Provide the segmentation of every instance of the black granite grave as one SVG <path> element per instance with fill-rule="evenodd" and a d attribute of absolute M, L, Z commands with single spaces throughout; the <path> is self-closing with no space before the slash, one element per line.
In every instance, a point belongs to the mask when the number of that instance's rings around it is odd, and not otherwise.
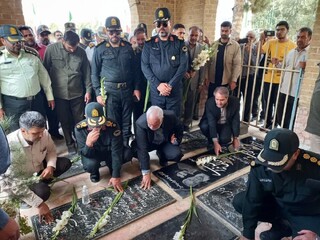
<path fill-rule="evenodd" d="M 201 133 L 201 130 L 196 130 L 192 132 L 184 132 L 184 135 L 181 143 L 180 146 L 182 152 L 185 153 L 192 151 L 196 149 L 200 149 L 206 147 L 207 145 L 207 140 L 205 136 Z"/>
<path fill-rule="evenodd" d="M 221 223 L 202 208 L 197 206 L 197 211 L 199 219 L 193 214 L 192 220 L 186 231 L 184 238 L 186 240 L 232 240 L 237 238 L 235 234 L 228 229 Z M 173 239 L 175 233 L 179 231 L 184 222 L 185 217 L 187 212 L 181 214 L 136 237 L 134 240 L 164 240 Z"/>
<path fill-rule="evenodd" d="M 196 161 L 197 158 L 213 154 L 210 152 L 205 152 L 207 153 L 200 154 L 196 156 L 168 166 L 153 172 L 153 174 L 163 181 L 165 184 L 171 188 L 178 194 L 182 197 L 185 197 L 189 195 L 189 190 L 191 185 L 195 191 L 199 191 L 198 190 L 237 171 L 249 165 L 249 162 L 255 158 L 243 153 L 236 153 L 233 155 L 219 159 L 206 164 L 203 166 L 197 166 Z"/>
<path fill-rule="evenodd" d="M 235 211 L 232 205 L 232 201 L 235 195 L 240 192 L 245 190 L 248 177 L 248 175 L 246 174 L 212 190 L 209 191 L 197 197 L 199 201 L 201 201 L 204 205 L 224 219 L 240 231 L 242 231 L 242 219 L 241 214 Z"/>
<path fill-rule="evenodd" d="M 151 213 L 175 201 L 171 196 L 154 183 L 153 184 L 151 189 L 147 191 L 141 189 L 140 186 L 141 177 L 139 177 L 129 181 L 127 189 L 121 199 L 113 209 L 110 215 L 111 218 L 109 223 L 100 230 L 93 239 L 97 239 L 141 217 Z M 80 198 L 78 207 L 65 228 L 61 232 L 58 239 L 75 239 L 79 240 L 86 239 L 94 226 L 113 200 L 116 195 L 115 191 L 103 190 L 91 195 L 91 202 L 87 205 L 83 205 Z M 50 239 L 52 232 L 52 228 L 56 225 L 54 224 L 47 225 L 39 222 L 38 216 L 31 217 L 36 239 L 45 240 Z M 55 219 L 60 219 L 62 212 L 67 210 L 71 206 L 71 202 L 51 210 Z"/>

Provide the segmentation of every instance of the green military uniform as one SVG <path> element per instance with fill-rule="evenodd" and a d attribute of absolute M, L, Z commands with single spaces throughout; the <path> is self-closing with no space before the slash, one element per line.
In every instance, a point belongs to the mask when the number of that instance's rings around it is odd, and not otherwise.
<path fill-rule="evenodd" d="M 274 129 L 267 134 L 264 144 L 264 148 L 256 160 L 252 165 L 248 181 L 248 186 L 246 191 L 235 196 L 234 203 L 236 210 L 242 213 L 244 226 L 243 235 L 249 239 L 254 239 L 254 234 L 258 221 L 272 222 L 274 227 L 280 219 L 287 220 L 292 231 L 292 237 L 297 236 L 299 231 L 304 230 L 310 230 L 320 235 L 320 155 L 301 149 L 299 154 L 293 166 L 289 169 L 283 170 L 293 153 L 290 149 L 290 145 L 296 136 L 288 134 L 292 131 L 285 129 Z M 266 153 L 263 152 L 269 152 L 267 157 L 277 158 L 277 154 L 281 152 L 287 154 L 277 160 L 279 161 L 266 160 Z M 285 132 L 286 137 L 281 139 L 276 134 Z M 297 151 L 299 144 L 299 139 L 295 145 Z M 282 169 L 279 173 L 273 171 L 279 171 Z"/>
<path fill-rule="evenodd" d="M 120 171 L 123 160 L 123 146 L 122 142 L 121 131 L 118 124 L 113 120 L 109 118 L 105 118 L 103 112 L 102 107 L 99 103 L 93 102 L 86 105 L 86 119 L 78 123 L 75 128 L 75 136 L 77 141 L 78 147 L 78 151 L 81 156 L 83 166 L 85 171 L 91 173 L 91 179 L 95 179 L 98 180 L 100 176 L 99 173 L 100 161 L 106 161 L 106 163 L 112 173 L 112 177 L 116 178 L 120 178 Z M 90 119 L 95 117 L 98 118 L 97 126 L 101 127 L 100 135 L 97 141 L 90 147 L 86 145 L 87 136 L 94 126 L 91 125 L 93 120 Z"/>

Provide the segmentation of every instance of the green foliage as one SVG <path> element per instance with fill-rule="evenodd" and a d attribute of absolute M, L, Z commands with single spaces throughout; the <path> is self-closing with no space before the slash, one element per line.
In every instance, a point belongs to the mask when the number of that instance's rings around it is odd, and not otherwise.
<path fill-rule="evenodd" d="M 252 20 L 252 24 L 254 29 L 275 29 L 276 25 L 279 21 L 284 20 L 288 22 L 290 27 L 290 35 L 294 40 L 296 31 L 300 28 L 306 26 L 312 28 L 314 24 L 315 20 L 318 3 L 318 0 L 288 0 L 266 1 L 256 0 L 257 5 L 251 9 L 254 14 Z M 264 4 L 268 4 L 265 7 Z"/>
<path fill-rule="evenodd" d="M 13 120 L 13 117 L 9 116 L 11 117 L 4 116 L 6 117 L 4 117 L 1 119 L 0 120 L 0 124 L 3 129 L 6 135 L 7 134 L 8 134 L 10 130 L 10 126 Z"/>

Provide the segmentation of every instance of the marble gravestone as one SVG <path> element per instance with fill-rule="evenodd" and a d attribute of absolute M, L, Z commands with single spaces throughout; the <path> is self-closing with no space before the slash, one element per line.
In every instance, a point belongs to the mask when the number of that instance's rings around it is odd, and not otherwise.
<path fill-rule="evenodd" d="M 243 226 L 242 223 L 242 219 L 241 215 L 236 211 L 232 205 L 233 198 L 236 194 L 245 190 L 246 188 L 246 183 L 248 179 L 248 175 L 246 174 L 227 183 L 198 196 L 197 199 L 201 202 L 208 208 L 216 213 L 222 218 L 224 219 L 236 228 L 237 230 L 242 231 Z"/>
<path fill-rule="evenodd" d="M 197 211 L 199 218 L 194 215 L 192 217 L 191 223 L 187 228 L 186 233 L 183 239 L 190 240 L 230 240 L 237 239 L 237 236 L 211 215 L 202 208 L 197 206 Z M 164 240 L 173 239 L 175 233 L 179 231 L 184 222 L 187 212 L 187 211 L 173 218 L 138 236 L 133 240 Z"/>
<path fill-rule="evenodd" d="M 180 146 L 182 153 L 186 153 L 194 150 L 197 149 L 203 148 L 207 146 L 207 139 L 201 132 L 201 130 L 195 130 L 197 131 L 189 132 L 184 132 L 184 134 Z"/>
<path fill-rule="evenodd" d="M 141 217 L 151 213 L 175 201 L 172 197 L 153 182 L 152 188 L 150 190 L 146 191 L 140 188 L 141 176 L 129 181 L 128 186 L 119 202 L 117 204 L 113 209 L 110 215 L 110 219 L 106 226 L 101 229 L 97 233 L 93 239 L 97 239 Z M 66 226 L 61 232 L 57 239 L 77 239 L 79 240 L 86 239 L 96 223 L 110 205 L 116 195 L 115 191 L 103 190 L 90 195 L 91 201 L 88 205 L 83 205 L 80 198 L 78 201 L 78 207 Z M 52 234 L 52 229 L 55 225 L 55 223 L 48 225 L 44 223 L 40 224 L 38 216 L 33 216 L 31 219 L 35 234 L 37 240 L 46 240 L 51 238 Z M 72 203 L 68 203 L 52 210 L 53 216 L 57 219 L 61 219 L 62 212 L 68 210 Z"/>

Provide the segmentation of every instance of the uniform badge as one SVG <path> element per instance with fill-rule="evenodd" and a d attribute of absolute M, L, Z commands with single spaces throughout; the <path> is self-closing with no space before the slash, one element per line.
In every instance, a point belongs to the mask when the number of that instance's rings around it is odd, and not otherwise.
<path fill-rule="evenodd" d="M 93 109 L 91 112 L 91 116 L 94 117 L 99 117 L 99 114 L 97 109 Z"/>
<path fill-rule="evenodd" d="M 115 131 L 114 131 L 113 135 L 116 136 L 120 136 L 121 132 L 121 130 L 117 130 Z"/>
<path fill-rule="evenodd" d="M 304 155 L 303 153 L 303 158 L 306 159 L 310 159 L 310 155 L 306 153 Z"/>
<path fill-rule="evenodd" d="M 111 20 L 111 24 L 112 26 L 116 26 L 117 24 L 117 22 L 115 18 L 112 18 Z"/>
<path fill-rule="evenodd" d="M 110 47 L 110 43 L 107 43 L 106 46 L 108 49 Z"/>
<path fill-rule="evenodd" d="M 175 61 L 176 58 L 174 57 L 176 56 L 172 56 L 171 59 L 173 61 Z"/>
<path fill-rule="evenodd" d="M 315 163 L 319 160 L 315 157 L 311 157 L 310 160 L 311 162 Z"/>
<path fill-rule="evenodd" d="M 158 17 L 161 18 L 163 18 L 164 17 L 164 13 L 161 9 L 158 13 Z"/>
<path fill-rule="evenodd" d="M 182 49 L 183 52 L 187 52 L 188 48 L 187 50 L 187 46 L 183 46 Z"/>
<path fill-rule="evenodd" d="M 279 149 L 279 144 L 278 140 L 274 139 L 273 138 L 270 142 L 269 147 L 270 150 L 278 151 Z"/>
<path fill-rule="evenodd" d="M 12 27 L 11 26 L 9 30 L 11 35 L 17 35 L 18 34 L 16 28 Z"/>

